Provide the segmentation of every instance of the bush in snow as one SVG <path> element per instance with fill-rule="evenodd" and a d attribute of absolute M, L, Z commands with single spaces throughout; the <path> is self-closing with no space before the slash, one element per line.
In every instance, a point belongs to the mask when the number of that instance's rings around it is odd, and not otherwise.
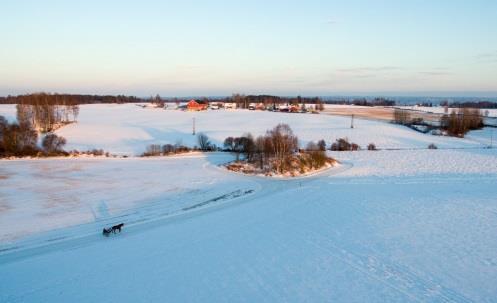
<path fill-rule="evenodd" d="M 367 149 L 370 150 L 374 150 L 372 151 L 376 150 L 377 150 L 377 149 L 374 143 L 370 143 L 369 145 L 368 143 Z"/>
<path fill-rule="evenodd" d="M 428 149 L 438 149 L 438 147 L 434 144 L 432 143 L 428 145 Z"/>
<path fill-rule="evenodd" d="M 354 143 L 350 143 L 347 138 L 342 138 L 338 139 L 331 145 L 330 150 L 335 151 L 354 151 L 359 150 L 359 145 L 358 145 Z"/>

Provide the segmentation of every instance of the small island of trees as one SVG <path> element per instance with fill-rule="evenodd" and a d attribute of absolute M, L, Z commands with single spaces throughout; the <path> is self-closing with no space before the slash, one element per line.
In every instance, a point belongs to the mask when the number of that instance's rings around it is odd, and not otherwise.
<path fill-rule="evenodd" d="M 240 137 L 229 137 L 224 140 L 224 150 L 236 153 L 236 161 L 226 165 L 227 169 L 248 174 L 260 174 L 268 176 L 276 175 L 291 176 L 296 176 L 306 174 L 335 164 L 336 160 L 326 155 L 324 140 L 317 143 L 309 142 L 305 150 L 299 148 L 299 140 L 290 127 L 286 124 L 279 124 L 272 129 L 267 131 L 265 135 L 254 138 L 250 133 Z"/>

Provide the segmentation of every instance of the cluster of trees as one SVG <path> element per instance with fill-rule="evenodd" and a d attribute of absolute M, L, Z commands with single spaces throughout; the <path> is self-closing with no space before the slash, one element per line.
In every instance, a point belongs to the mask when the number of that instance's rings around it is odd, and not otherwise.
<path fill-rule="evenodd" d="M 298 150 L 299 146 L 298 138 L 287 124 L 279 124 L 272 129 L 267 131 L 265 135 L 259 136 L 255 139 L 250 133 L 241 137 L 229 137 L 225 139 L 224 144 L 225 150 L 237 153 L 237 160 L 240 154 L 244 154 L 247 161 L 254 163 L 259 163 L 261 168 L 269 163 L 270 158 L 276 160 L 277 169 L 282 169 L 286 158 L 292 155 Z"/>
<path fill-rule="evenodd" d="M 76 121 L 79 111 L 78 101 L 73 98 L 67 97 L 71 95 L 63 95 L 40 93 L 35 94 L 22 95 L 14 97 L 0 98 L 0 103 L 8 103 L 17 103 L 16 107 L 17 111 L 17 120 L 20 125 L 30 125 L 36 130 L 43 132 L 43 133 L 52 131 L 64 124 Z"/>
<path fill-rule="evenodd" d="M 385 98 L 377 97 L 379 98 L 369 99 L 365 98 L 345 99 L 338 99 L 328 100 L 327 103 L 334 104 L 346 105 L 367 106 L 394 106 L 396 105 L 396 101 Z"/>
<path fill-rule="evenodd" d="M 217 150 L 217 146 L 216 145 L 211 143 L 208 137 L 208 136 L 203 133 L 199 133 L 197 136 L 197 140 L 198 146 L 201 151 L 215 151 Z"/>
<path fill-rule="evenodd" d="M 165 100 L 163 98 L 162 99 L 158 93 L 156 96 L 154 96 L 150 97 L 150 101 L 154 106 L 159 108 L 163 108 L 165 104 Z"/>
<path fill-rule="evenodd" d="M 190 147 L 185 146 L 180 143 L 175 143 L 177 144 L 166 144 L 162 145 L 158 144 L 151 144 L 146 147 L 146 151 L 141 155 L 143 156 L 164 156 L 176 154 L 183 153 L 191 151 Z"/>
<path fill-rule="evenodd" d="M 335 151 L 356 151 L 360 149 L 359 145 L 358 144 L 349 142 L 347 138 L 339 138 L 331 145 L 330 150 Z"/>
<path fill-rule="evenodd" d="M 18 123 L 10 123 L 2 116 L 0 116 L 0 157 L 6 157 L 15 156 L 19 157 L 26 156 L 49 156 L 66 154 L 62 147 L 67 143 L 64 138 L 52 133 L 46 134 L 42 140 L 40 149 L 37 144 L 38 140 L 38 132 L 33 128 L 31 124 L 22 122 Z"/>
<path fill-rule="evenodd" d="M 471 108 L 488 109 L 497 108 L 497 104 L 496 102 L 484 101 L 475 101 L 461 102 L 457 102 L 441 101 L 440 106 L 455 108 Z"/>
<path fill-rule="evenodd" d="M 20 124 L 28 124 L 32 125 L 34 129 L 41 131 L 43 133 L 50 132 L 65 124 L 75 122 L 79 113 L 79 107 L 77 104 L 69 105 L 59 105 L 44 103 L 37 103 L 33 104 L 16 104 L 17 112 L 17 119 Z"/>
<path fill-rule="evenodd" d="M 0 104 L 33 104 L 40 103 L 40 100 L 47 104 L 58 105 L 70 105 L 85 104 L 108 103 L 129 103 L 144 102 L 144 100 L 133 96 L 129 96 L 119 95 L 115 96 L 109 95 L 92 95 L 70 94 L 56 94 L 58 93 L 51 94 L 41 92 L 43 93 L 38 93 L 4 97 L 0 97 Z"/>
<path fill-rule="evenodd" d="M 317 106 L 316 110 L 324 110 L 324 104 L 322 100 L 318 97 L 303 97 L 299 96 L 293 97 L 287 97 L 268 95 L 252 95 L 234 94 L 230 97 L 223 101 L 236 103 L 238 108 L 248 108 L 250 103 L 261 103 L 265 105 L 265 106 L 283 104 L 297 105 L 298 104 L 304 105 L 305 104 L 316 104 Z"/>
<path fill-rule="evenodd" d="M 307 144 L 306 149 L 306 153 L 302 161 L 310 167 L 316 169 L 323 167 L 327 163 L 329 159 L 326 155 L 325 151 L 326 149 L 326 144 L 324 140 L 319 140 L 316 144 L 312 141 Z"/>
<path fill-rule="evenodd" d="M 394 122 L 400 124 L 405 125 L 409 125 L 412 121 L 411 113 L 407 110 L 403 109 L 395 108 L 394 113 Z"/>
<path fill-rule="evenodd" d="M 299 143 L 298 138 L 287 124 L 279 124 L 272 129 L 267 131 L 265 135 L 254 138 L 250 133 L 240 137 L 229 137 L 224 140 L 224 150 L 236 152 L 238 161 L 240 153 L 244 155 L 247 162 L 252 164 L 262 170 L 284 173 L 289 170 L 294 169 L 296 164 L 301 167 L 307 166 L 313 168 L 321 167 L 328 159 L 325 153 L 326 144 L 323 139 L 316 144 L 312 142 L 308 144 L 306 151 L 300 151 L 299 157 L 295 155 L 299 150 Z"/>
<path fill-rule="evenodd" d="M 72 150 L 68 153 L 71 155 L 75 156 L 84 155 L 103 156 L 110 157 L 110 153 L 108 152 L 106 152 L 102 149 L 90 149 L 92 150 L 80 151 L 76 150 Z M 124 158 L 128 157 L 125 154 Z"/>
<path fill-rule="evenodd" d="M 443 115 L 441 119 L 441 128 L 446 131 L 448 135 L 453 136 L 463 137 L 468 131 L 482 128 L 484 126 L 482 117 L 479 109 L 460 108 L 456 110 L 455 109 L 448 115 Z"/>

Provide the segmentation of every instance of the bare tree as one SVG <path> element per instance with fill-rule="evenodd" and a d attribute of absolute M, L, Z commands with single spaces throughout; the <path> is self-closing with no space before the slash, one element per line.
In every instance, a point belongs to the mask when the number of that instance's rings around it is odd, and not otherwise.
<path fill-rule="evenodd" d="M 161 145 L 159 144 L 151 144 L 147 146 L 146 149 L 145 154 L 144 152 L 143 156 L 160 156 L 161 154 Z"/>
<path fill-rule="evenodd" d="M 203 133 L 199 133 L 197 136 L 197 141 L 201 151 L 207 151 L 211 149 L 211 144 L 209 140 L 208 136 Z"/>
<path fill-rule="evenodd" d="M 411 115 L 409 111 L 404 109 L 395 108 L 394 113 L 394 122 L 397 123 L 404 125 L 411 123 Z"/>
<path fill-rule="evenodd" d="M 287 155 L 291 154 L 298 149 L 298 139 L 293 133 L 290 127 L 286 124 L 279 124 L 274 128 L 267 132 L 267 136 L 271 139 L 273 147 L 273 152 L 277 158 L 282 159 Z"/>
<path fill-rule="evenodd" d="M 441 119 L 441 128 L 447 131 L 448 135 L 462 137 L 470 130 L 478 129 L 483 127 L 483 119 L 480 110 L 478 109 L 461 108 L 457 110 L 453 110 L 449 115 L 444 115 Z"/>
<path fill-rule="evenodd" d="M 49 154 L 55 154 L 63 151 L 62 149 L 63 147 L 66 143 L 66 139 L 62 137 L 57 136 L 56 134 L 52 133 L 48 134 L 44 137 L 42 142 L 42 146 L 45 152 Z"/>
<path fill-rule="evenodd" d="M 224 141 L 223 145 L 226 150 L 230 151 L 234 151 L 235 144 L 234 139 L 233 137 L 227 137 Z"/>
<path fill-rule="evenodd" d="M 319 140 L 317 144 L 319 148 L 319 150 L 324 151 L 326 150 L 326 144 L 325 140 Z"/>

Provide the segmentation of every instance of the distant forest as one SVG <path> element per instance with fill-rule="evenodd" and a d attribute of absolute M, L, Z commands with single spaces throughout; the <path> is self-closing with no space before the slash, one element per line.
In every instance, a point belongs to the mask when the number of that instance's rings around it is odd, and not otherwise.
<path fill-rule="evenodd" d="M 0 104 L 32 104 L 71 105 L 109 103 L 136 103 L 141 102 L 164 103 L 177 103 L 189 101 L 193 97 L 168 97 L 166 98 L 159 95 L 148 97 L 142 97 L 119 95 L 101 95 L 42 93 L 0 97 Z M 275 104 L 335 104 L 365 106 L 393 106 L 397 105 L 397 101 L 387 98 L 380 97 L 372 98 L 332 98 L 325 99 L 318 97 L 284 96 L 264 95 L 253 95 L 233 94 L 232 96 L 222 97 L 197 97 L 193 99 L 209 102 L 230 102 L 237 103 L 237 108 L 248 108 L 249 103 L 262 103 L 266 105 Z M 475 101 L 457 102 L 441 101 L 439 106 L 445 106 L 457 108 L 497 108 L 497 103 L 488 101 Z M 432 102 L 423 102 L 417 104 L 424 106 L 433 106 Z"/>
<path fill-rule="evenodd" d="M 29 94 L 13 96 L 0 97 L 0 104 L 28 104 L 32 105 L 37 104 L 64 105 L 92 104 L 101 103 L 124 103 L 141 102 L 146 101 L 139 98 L 132 96 L 116 95 L 118 96 L 104 95 L 91 95 L 69 94 L 61 94 L 53 93 L 55 94 L 43 93 L 35 93 L 33 94 Z"/>
<path fill-rule="evenodd" d="M 164 98 L 159 95 L 146 98 L 141 98 L 133 96 L 117 95 L 118 96 L 108 95 L 95 95 L 35 93 L 15 96 L 0 97 L 0 104 L 27 104 L 32 105 L 39 104 L 62 105 L 96 104 L 101 103 L 127 103 L 148 102 L 157 103 L 186 102 L 192 98 Z M 293 97 L 285 96 L 263 95 L 251 95 L 233 94 L 232 96 L 224 97 L 202 97 L 194 99 L 210 102 L 230 102 L 237 103 L 238 108 L 248 108 L 250 103 L 262 103 L 266 105 L 275 104 L 322 104 L 326 103 L 343 104 L 350 104 L 368 106 L 390 106 L 395 105 L 395 101 L 382 98 L 376 98 L 372 100 L 363 99 L 323 101 L 320 97 L 305 97 L 297 96 Z"/>
<path fill-rule="evenodd" d="M 490 109 L 497 108 L 497 103 L 493 102 L 485 101 L 472 102 L 474 101 L 468 102 L 452 102 L 444 101 L 439 104 L 442 106 L 446 106 L 454 108 L 483 108 Z"/>

